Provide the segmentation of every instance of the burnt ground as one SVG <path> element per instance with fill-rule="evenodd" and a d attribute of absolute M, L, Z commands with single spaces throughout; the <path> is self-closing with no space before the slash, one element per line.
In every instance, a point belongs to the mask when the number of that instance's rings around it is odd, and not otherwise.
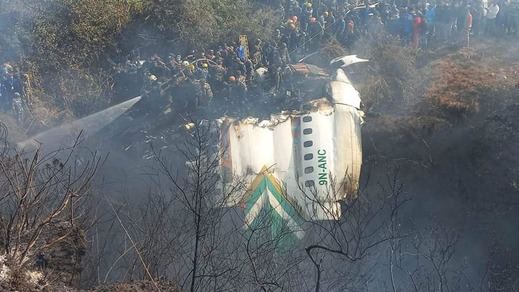
<path fill-rule="evenodd" d="M 383 180 L 387 173 L 396 169 L 404 190 L 411 200 L 405 210 L 404 220 L 406 228 L 437 224 L 452 230 L 460 235 L 455 258 L 456 264 L 468 266 L 467 273 L 474 281 L 489 282 L 489 286 L 506 290 L 517 289 L 519 254 L 517 249 L 519 222 L 515 217 L 519 209 L 519 189 L 517 184 L 519 171 L 519 139 L 517 133 L 519 122 L 519 55 L 509 49 L 518 43 L 511 40 L 498 45 L 487 42 L 478 44 L 472 48 L 459 51 L 442 48 L 423 57 L 418 73 L 422 78 L 416 99 L 399 101 L 381 108 L 390 109 L 385 112 L 371 112 L 363 129 L 364 157 L 363 179 Z M 367 190 L 375 188 L 376 183 L 368 183 Z"/>
<path fill-rule="evenodd" d="M 375 100 L 370 96 L 362 96 L 367 105 L 366 112 L 367 116 L 363 131 L 364 161 L 362 178 L 365 192 L 374 191 L 387 180 L 387 176 L 396 172 L 407 196 L 410 200 L 402 211 L 404 231 L 440 226 L 460 236 L 451 264 L 453 269 L 463 268 L 471 282 L 478 283 L 488 282 L 490 286 L 506 290 L 517 285 L 519 257 L 517 249 L 519 222 L 516 218 L 519 208 L 519 139 L 516 133 L 519 126 L 519 73 L 519 55 L 507 48 L 513 47 L 514 40 L 497 44 L 491 42 L 477 43 L 473 48 L 460 50 L 453 47 L 442 47 L 426 52 L 418 52 L 410 81 L 414 82 L 401 96 L 397 95 Z M 153 162 L 150 144 L 159 150 L 166 150 L 182 140 L 182 126 L 190 117 L 174 114 L 163 120 L 155 116 L 127 117 L 98 136 L 112 139 L 99 139 L 96 145 L 111 149 L 111 159 L 118 162 L 107 166 L 106 173 L 124 173 L 125 181 L 132 181 L 146 168 L 140 165 L 139 170 L 128 164 L 130 160 Z M 250 107 L 241 107 L 238 116 L 257 111 L 268 117 L 268 112 L 282 108 L 282 104 L 273 105 L 258 98 Z M 198 117 L 217 116 L 226 110 L 222 108 L 213 113 L 198 113 Z M 132 119 L 128 124 L 124 119 Z"/>
<path fill-rule="evenodd" d="M 519 139 L 517 132 L 519 125 L 519 55 L 512 49 L 517 42 L 510 40 L 498 43 L 476 42 L 473 48 L 460 50 L 444 47 L 418 54 L 413 89 L 404 96 L 393 96 L 385 100 L 370 101 L 370 97 L 362 97 L 370 103 L 366 110 L 367 118 L 363 129 L 364 161 L 362 178 L 365 192 L 374 190 L 387 179 L 387 175 L 396 172 L 407 196 L 411 199 L 403 210 L 403 228 L 411 230 L 417 226 L 441 225 L 460 235 L 453 266 L 466 268 L 468 276 L 475 282 L 484 280 L 503 291 L 513 291 L 519 274 L 519 252 L 517 248 L 519 224 L 517 217 L 519 206 Z M 153 158 L 148 146 L 152 144 L 158 149 L 168 148 L 182 139 L 181 128 L 187 118 L 174 114 L 173 118 L 161 120 L 154 116 L 126 116 L 100 134 L 91 142 L 92 148 L 110 151 L 112 163 L 107 163 L 104 173 L 108 178 L 107 184 L 111 184 L 110 173 L 127 172 L 123 181 L 130 182 L 143 172 L 142 168 L 136 170 L 134 164 Z M 245 110 L 244 116 L 265 102 L 258 99 L 256 105 Z M 267 113 L 271 108 L 268 104 L 261 112 Z M 283 108 L 283 104 L 277 104 L 274 109 Z"/>

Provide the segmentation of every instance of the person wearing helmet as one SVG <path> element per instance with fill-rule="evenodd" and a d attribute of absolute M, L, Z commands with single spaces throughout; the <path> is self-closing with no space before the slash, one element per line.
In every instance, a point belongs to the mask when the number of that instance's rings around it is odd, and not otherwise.
<path fill-rule="evenodd" d="M 302 15 L 301 23 L 301 27 L 304 29 L 309 21 L 310 18 L 313 17 L 313 13 L 312 4 L 308 2 L 304 4 L 304 11 Z"/>
<path fill-rule="evenodd" d="M 187 60 L 186 60 L 182 62 L 182 65 L 187 68 L 190 64 Z"/>
<path fill-rule="evenodd" d="M 196 78 L 200 80 L 207 80 L 209 76 L 208 65 L 207 63 L 202 63 L 201 68 L 197 68 L 196 73 Z"/>

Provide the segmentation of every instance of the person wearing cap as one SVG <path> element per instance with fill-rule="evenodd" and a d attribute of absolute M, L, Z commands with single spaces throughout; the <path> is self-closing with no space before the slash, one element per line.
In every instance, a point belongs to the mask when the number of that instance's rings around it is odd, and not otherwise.
<path fill-rule="evenodd" d="M 304 30 L 306 30 L 306 27 L 311 17 L 313 17 L 313 12 L 312 3 L 308 2 L 307 1 L 304 5 L 305 8 L 303 14 L 301 18 L 301 25 Z"/>

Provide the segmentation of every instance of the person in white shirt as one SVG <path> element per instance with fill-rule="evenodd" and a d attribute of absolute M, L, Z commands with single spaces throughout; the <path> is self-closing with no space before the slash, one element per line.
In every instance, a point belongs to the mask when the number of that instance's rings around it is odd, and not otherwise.
<path fill-rule="evenodd" d="M 486 10 L 486 29 L 485 29 L 487 34 L 492 34 L 496 32 L 496 26 L 497 26 L 496 22 L 496 18 L 499 12 L 500 8 L 498 4 L 496 3 L 491 3 L 489 7 Z"/>
<path fill-rule="evenodd" d="M 499 5 L 496 3 L 492 3 L 487 9 L 486 19 L 487 18 L 489 20 L 495 20 L 500 9 Z"/>

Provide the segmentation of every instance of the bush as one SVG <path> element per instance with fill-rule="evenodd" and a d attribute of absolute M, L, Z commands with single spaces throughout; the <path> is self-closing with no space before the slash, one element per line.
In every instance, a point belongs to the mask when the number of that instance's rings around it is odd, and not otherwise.
<path fill-rule="evenodd" d="M 271 38 L 272 32 L 280 22 L 280 17 L 271 9 L 260 6 L 256 6 L 248 1 L 244 0 L 176 0 L 168 1 L 148 1 L 145 7 L 145 14 L 167 38 L 179 40 L 189 47 L 205 47 L 215 45 L 222 42 L 236 42 L 240 34 L 246 34 L 250 37 L 266 39 Z"/>
<path fill-rule="evenodd" d="M 410 98 L 414 98 L 417 81 L 417 70 L 415 65 L 416 57 L 416 52 L 412 49 L 401 45 L 398 40 L 385 36 L 367 44 L 360 43 L 361 46 L 365 46 L 369 50 L 368 58 L 370 59 L 369 66 L 370 71 L 371 71 L 360 90 L 363 101 L 369 110 L 375 108 L 379 111 L 391 109 L 396 106 L 400 109 L 408 108 L 411 103 Z"/>

